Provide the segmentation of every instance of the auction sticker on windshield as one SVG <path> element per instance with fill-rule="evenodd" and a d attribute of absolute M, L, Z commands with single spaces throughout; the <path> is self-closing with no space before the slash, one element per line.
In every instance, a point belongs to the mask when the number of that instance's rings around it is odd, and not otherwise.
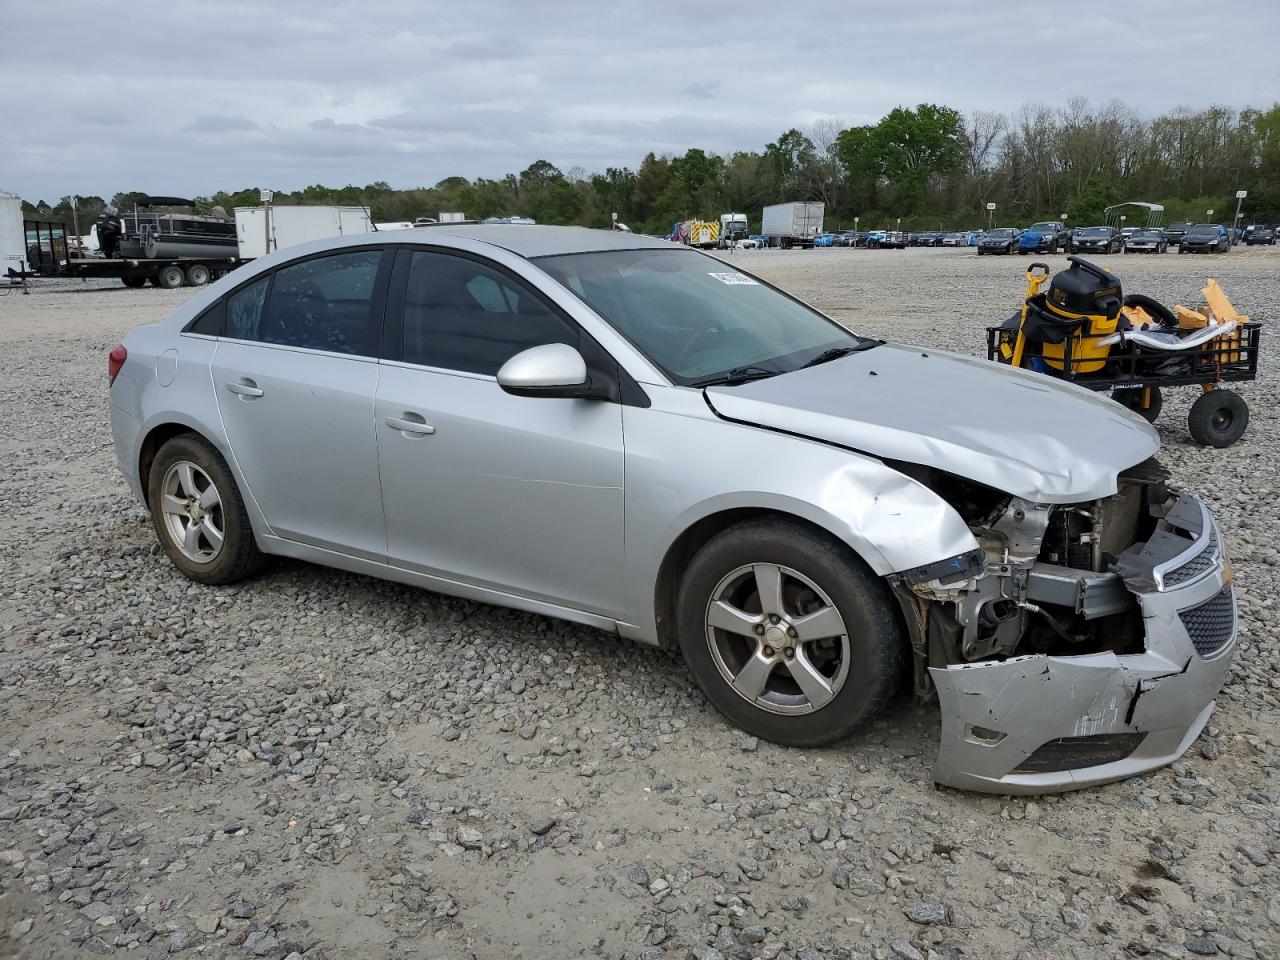
<path fill-rule="evenodd" d="M 708 275 L 727 285 L 758 285 L 757 281 L 743 274 L 730 272 L 711 272 Z"/>

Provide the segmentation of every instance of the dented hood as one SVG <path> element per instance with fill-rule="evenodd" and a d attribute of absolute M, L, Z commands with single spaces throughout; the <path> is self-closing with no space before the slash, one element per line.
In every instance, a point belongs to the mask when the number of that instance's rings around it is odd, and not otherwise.
<path fill-rule="evenodd" d="M 708 387 L 706 395 L 715 412 L 727 419 L 809 437 L 884 458 L 925 465 L 953 473 L 1036 503 L 1083 502 L 1115 493 L 1117 474 L 1158 451 L 1158 434 L 1146 421 L 1102 396 L 1046 376 L 964 356 L 895 344 L 885 344 L 818 366 L 740 385 Z"/>

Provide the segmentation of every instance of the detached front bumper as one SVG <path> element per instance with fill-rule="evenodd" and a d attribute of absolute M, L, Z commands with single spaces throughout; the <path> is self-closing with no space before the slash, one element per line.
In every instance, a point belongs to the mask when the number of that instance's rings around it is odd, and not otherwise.
<path fill-rule="evenodd" d="M 1236 639 L 1236 612 L 1231 571 L 1218 531 L 1206 509 L 1185 495 L 1170 514 L 1193 539 L 1170 535 L 1156 537 L 1121 565 L 1125 584 L 1138 603 L 1145 629 L 1145 651 L 1126 656 L 1108 652 L 1076 656 L 1037 655 L 930 669 L 942 710 L 942 738 L 932 778 L 939 783 L 965 789 L 1004 794 L 1034 794 L 1071 790 L 1114 781 L 1162 766 L 1178 758 L 1200 733 L 1212 712 L 1215 697 L 1229 673 Z"/>

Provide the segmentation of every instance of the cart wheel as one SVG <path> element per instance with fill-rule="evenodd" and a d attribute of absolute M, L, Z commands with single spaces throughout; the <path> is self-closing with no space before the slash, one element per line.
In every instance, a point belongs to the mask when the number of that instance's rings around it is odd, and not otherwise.
<path fill-rule="evenodd" d="M 1135 389 L 1117 390 L 1112 395 L 1113 400 L 1143 417 L 1149 422 L 1154 423 L 1162 408 L 1162 395 L 1158 387 L 1150 387 L 1149 392 L 1149 399 L 1147 408 L 1142 407 L 1144 388 Z"/>
<path fill-rule="evenodd" d="M 1230 390 L 1214 389 L 1200 396 L 1192 405 L 1188 418 L 1189 431 L 1193 439 L 1201 445 L 1222 448 L 1229 446 L 1242 437 L 1248 426 L 1249 413 L 1246 401 L 1238 394 Z"/>

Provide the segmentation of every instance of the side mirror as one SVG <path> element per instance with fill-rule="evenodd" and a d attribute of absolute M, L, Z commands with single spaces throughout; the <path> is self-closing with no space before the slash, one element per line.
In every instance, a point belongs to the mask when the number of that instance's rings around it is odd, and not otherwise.
<path fill-rule="evenodd" d="M 517 396 L 574 398 L 594 397 L 584 357 L 573 347 L 559 342 L 529 348 L 510 358 L 497 372 L 497 382 L 504 391 Z"/>

